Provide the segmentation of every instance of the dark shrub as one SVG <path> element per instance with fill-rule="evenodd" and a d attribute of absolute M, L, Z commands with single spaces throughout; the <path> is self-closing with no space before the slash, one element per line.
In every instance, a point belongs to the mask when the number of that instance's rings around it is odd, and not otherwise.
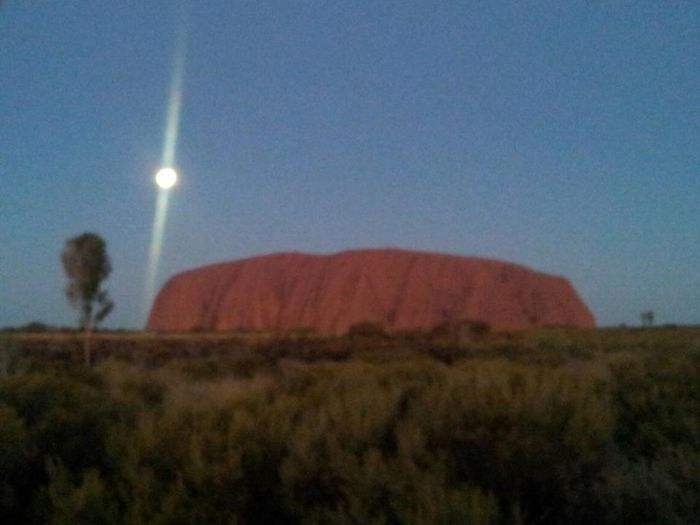
<path fill-rule="evenodd" d="M 363 321 L 350 326 L 347 331 L 347 336 L 352 339 L 363 338 L 385 338 L 387 335 L 383 325 L 379 322 Z"/>

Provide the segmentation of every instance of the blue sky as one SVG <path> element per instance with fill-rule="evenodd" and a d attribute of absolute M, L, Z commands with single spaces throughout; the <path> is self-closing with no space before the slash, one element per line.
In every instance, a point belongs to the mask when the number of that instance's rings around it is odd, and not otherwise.
<path fill-rule="evenodd" d="M 77 318 L 62 295 L 65 282 L 58 256 L 67 237 L 95 230 L 106 239 L 115 270 L 107 283 L 117 305 L 106 326 L 139 327 L 143 323 L 142 301 L 156 192 L 152 179 L 161 159 L 167 101 L 177 36 L 184 23 L 189 32 L 177 161 L 182 180 L 171 196 L 158 282 L 181 270 L 212 262 L 283 250 L 331 252 L 349 248 L 389 246 L 500 258 L 569 277 L 602 325 L 637 324 L 640 310 L 653 309 L 659 322 L 700 324 L 700 2 L 446 2 L 378 1 L 192 2 L 187 16 L 174 1 L 122 1 L 27 2 L 7 0 L 0 9 L 0 326 L 37 321 L 70 325 Z"/>

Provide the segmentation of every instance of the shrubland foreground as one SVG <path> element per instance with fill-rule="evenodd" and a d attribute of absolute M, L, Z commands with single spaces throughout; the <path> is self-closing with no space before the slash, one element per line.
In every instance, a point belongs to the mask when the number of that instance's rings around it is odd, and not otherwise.
<path fill-rule="evenodd" d="M 70 334 L 8 334 L 0 342 L 0 510 L 2 523 L 103 524 L 441 524 L 555 524 L 627 523 L 696 524 L 700 515 L 700 328 L 665 328 L 638 330 L 541 330 L 517 334 L 477 334 L 466 341 L 411 333 L 386 336 L 367 327 L 343 338 L 319 338 L 299 332 L 282 338 L 261 334 L 184 335 L 96 334 L 94 344 L 96 365 L 89 370 L 80 365 L 80 337 Z"/>

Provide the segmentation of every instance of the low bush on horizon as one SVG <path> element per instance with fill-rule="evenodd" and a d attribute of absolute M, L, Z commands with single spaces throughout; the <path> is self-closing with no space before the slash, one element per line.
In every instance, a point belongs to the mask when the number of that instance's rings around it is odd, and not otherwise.
<path fill-rule="evenodd" d="M 413 345 L 415 339 L 357 338 L 316 339 L 283 338 L 228 350 L 214 341 L 195 346 L 150 347 L 135 356 L 116 351 L 91 370 L 55 359 L 37 360 L 22 368 L 12 368 L 0 378 L 0 514 L 3 523 L 92 524 L 440 524 L 685 524 L 696 523 L 700 510 L 700 345 L 696 332 L 660 331 L 620 332 L 553 330 L 490 336 L 467 345 Z"/>

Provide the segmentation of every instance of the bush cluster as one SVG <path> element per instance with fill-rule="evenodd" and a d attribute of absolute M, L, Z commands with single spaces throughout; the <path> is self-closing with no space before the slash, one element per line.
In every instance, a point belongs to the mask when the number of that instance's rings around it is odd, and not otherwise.
<path fill-rule="evenodd" d="M 700 348 L 652 336 L 649 344 L 632 352 L 622 336 L 603 340 L 591 333 L 551 332 L 490 341 L 487 346 L 465 350 L 449 364 L 427 352 L 387 350 L 383 340 L 375 341 L 384 358 L 367 358 L 372 342 L 363 338 L 356 353 L 348 341 L 331 340 L 325 353 L 315 340 L 273 341 L 259 347 L 260 353 L 241 348 L 229 355 L 178 355 L 159 366 L 108 359 L 89 372 L 73 365 L 59 368 L 39 363 L 0 377 L 0 515 L 3 523 L 94 524 L 323 524 L 484 524 L 695 523 L 700 513 Z"/>

